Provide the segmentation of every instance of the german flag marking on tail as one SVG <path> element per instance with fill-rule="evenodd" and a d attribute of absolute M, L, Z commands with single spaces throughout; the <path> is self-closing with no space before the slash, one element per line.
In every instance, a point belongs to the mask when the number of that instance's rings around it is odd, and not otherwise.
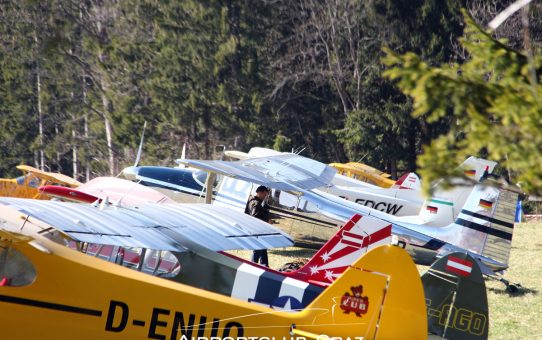
<path fill-rule="evenodd" d="M 475 175 L 476 174 L 476 170 L 466 170 L 465 169 L 464 174 L 467 176 L 471 177 Z"/>
<path fill-rule="evenodd" d="M 479 206 L 485 209 L 491 209 L 493 204 L 493 202 L 487 200 L 481 199 L 480 198 L 479 205 Z"/>

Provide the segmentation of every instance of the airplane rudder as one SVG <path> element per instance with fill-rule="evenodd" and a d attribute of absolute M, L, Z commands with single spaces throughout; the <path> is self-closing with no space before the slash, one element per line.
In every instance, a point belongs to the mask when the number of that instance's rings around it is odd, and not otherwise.
<path fill-rule="evenodd" d="M 514 226 L 514 222 L 516 211 L 518 194 L 505 188 L 484 184 L 476 184 L 453 224 L 457 229 L 457 236 L 456 245 L 460 246 L 504 264 L 508 263 Z"/>
<path fill-rule="evenodd" d="M 317 322 L 329 322 L 349 324 L 356 323 L 363 324 L 360 335 L 369 336 L 376 334 L 380 338 L 396 338 L 400 337 L 421 338 L 427 333 L 427 322 L 423 294 L 423 290 L 417 269 L 411 258 L 405 250 L 393 245 L 383 245 L 370 250 L 359 258 L 340 276 L 313 301 L 307 308 L 327 309 L 331 312 L 323 315 Z"/>
<path fill-rule="evenodd" d="M 429 332 L 443 337 L 457 339 L 487 339 L 488 334 L 489 320 L 486 289 L 481 270 L 476 260 L 466 253 L 452 253 L 436 261 L 427 272 L 422 275 L 422 279 L 427 307 Z"/>
<path fill-rule="evenodd" d="M 312 279 L 323 282 L 331 283 L 336 277 L 329 275 L 324 276 L 326 270 L 331 273 L 336 274 L 341 274 L 345 267 L 352 264 L 341 260 L 341 258 L 355 251 L 355 249 L 344 244 L 342 244 L 345 232 L 351 234 L 354 239 L 359 239 L 363 240 L 364 235 L 358 233 L 357 231 L 353 233 L 350 232 L 352 229 L 363 217 L 359 214 L 355 214 L 340 228 L 337 231 L 302 267 L 297 270 L 284 274 L 301 279 L 306 278 Z M 334 260 L 328 263 L 328 259 Z M 362 245 L 362 241 L 360 241 L 360 248 Z M 327 269 L 322 269 L 324 267 Z"/>

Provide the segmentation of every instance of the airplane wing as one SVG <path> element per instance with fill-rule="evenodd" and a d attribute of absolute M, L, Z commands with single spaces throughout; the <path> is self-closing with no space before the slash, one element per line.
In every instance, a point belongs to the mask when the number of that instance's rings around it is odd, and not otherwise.
<path fill-rule="evenodd" d="M 273 156 L 253 158 L 232 162 L 213 160 L 195 160 L 185 159 L 180 161 L 188 166 L 250 182 L 262 185 L 270 186 L 279 190 L 288 190 L 293 191 L 301 189 L 308 190 L 318 187 L 328 185 L 336 174 L 336 170 L 320 162 L 294 154 L 282 154 Z"/>
<path fill-rule="evenodd" d="M 98 206 L 84 204 L 11 198 L 0 198 L 0 216 L 7 210 L 15 209 L 21 213 L 46 223 L 68 235 L 76 241 L 130 247 L 140 247 L 152 249 L 175 251 L 185 251 L 202 246 L 215 251 L 238 249 L 263 249 L 289 246 L 293 245 L 293 241 L 288 235 L 272 226 L 251 216 L 222 207 L 200 204 L 167 205 L 155 204 L 147 204 L 134 208 L 128 208 L 102 205 Z"/>
<path fill-rule="evenodd" d="M 63 174 L 50 172 L 46 172 L 30 166 L 26 165 L 18 165 L 16 168 L 23 171 L 34 174 L 37 177 L 51 182 L 69 186 L 72 187 L 77 187 L 83 184 L 82 183 L 70 177 Z"/>

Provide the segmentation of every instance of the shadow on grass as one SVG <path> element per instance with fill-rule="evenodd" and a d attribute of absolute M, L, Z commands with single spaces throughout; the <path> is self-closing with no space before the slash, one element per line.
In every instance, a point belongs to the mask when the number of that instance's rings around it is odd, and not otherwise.
<path fill-rule="evenodd" d="M 293 257 L 310 258 L 314 255 L 315 251 L 310 249 L 275 249 L 268 251 L 272 254 L 276 254 L 277 255 Z"/>
<path fill-rule="evenodd" d="M 529 294 L 538 295 L 539 291 L 536 289 L 529 289 L 531 288 L 521 286 L 517 287 L 517 290 L 511 290 L 507 289 L 503 286 L 502 288 L 497 288 L 489 287 L 488 290 L 498 295 L 507 295 L 511 297 L 515 297 L 524 296 L 524 295 Z"/>

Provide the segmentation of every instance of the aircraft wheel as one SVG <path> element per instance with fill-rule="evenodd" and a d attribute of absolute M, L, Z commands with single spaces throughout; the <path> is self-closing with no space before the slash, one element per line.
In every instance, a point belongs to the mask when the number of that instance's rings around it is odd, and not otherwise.
<path fill-rule="evenodd" d="M 511 284 L 507 285 L 506 289 L 509 293 L 514 294 L 518 292 L 519 292 L 521 286 L 519 285 L 514 284 Z"/>

